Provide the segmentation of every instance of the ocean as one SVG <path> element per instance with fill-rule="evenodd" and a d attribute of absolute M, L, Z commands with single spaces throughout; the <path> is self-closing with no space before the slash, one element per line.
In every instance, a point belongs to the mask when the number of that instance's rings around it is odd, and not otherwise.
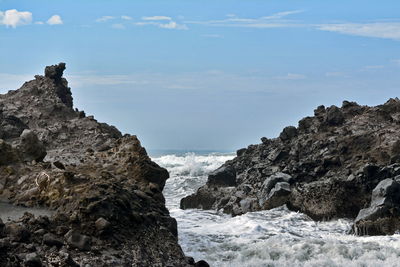
<path fill-rule="evenodd" d="M 352 222 L 348 220 L 337 220 L 321 222 L 315 222 L 305 215 L 300 213 L 290 211 L 284 206 L 272 210 L 257 212 L 251 212 L 241 216 L 232 217 L 219 211 L 206 210 L 180 210 L 179 205 L 180 199 L 194 192 L 207 181 L 207 174 L 235 156 L 235 153 L 229 153 L 205 151 L 199 152 L 173 151 L 166 151 L 152 154 L 152 160 L 164 167 L 171 173 L 164 189 L 167 207 L 172 215 L 178 221 L 179 242 L 186 255 L 194 257 L 196 261 L 204 259 L 212 266 L 247 266 L 384 266 L 400 266 L 400 234 L 389 236 L 370 236 L 361 237 L 347 234 Z"/>

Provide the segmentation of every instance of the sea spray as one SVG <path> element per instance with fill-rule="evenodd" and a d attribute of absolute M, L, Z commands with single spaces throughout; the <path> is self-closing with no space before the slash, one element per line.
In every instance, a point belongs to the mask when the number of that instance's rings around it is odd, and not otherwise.
<path fill-rule="evenodd" d="M 351 224 L 349 220 L 338 220 L 322 222 L 316 222 L 303 214 L 290 211 L 285 207 L 281 207 L 267 211 L 253 212 L 234 217 L 217 211 L 203 210 L 179 210 L 179 202 L 181 198 L 192 193 L 207 181 L 207 173 L 219 167 L 225 161 L 233 158 L 234 154 L 213 153 L 206 155 L 200 155 L 193 153 L 166 155 L 152 158 L 156 162 L 169 170 L 171 178 L 167 180 L 164 193 L 171 215 L 177 219 L 179 231 L 179 241 L 186 254 L 195 257 L 196 260 L 205 259 L 213 266 L 380 266 L 397 266 L 400 258 L 400 234 L 389 236 L 360 237 L 348 234 Z"/>

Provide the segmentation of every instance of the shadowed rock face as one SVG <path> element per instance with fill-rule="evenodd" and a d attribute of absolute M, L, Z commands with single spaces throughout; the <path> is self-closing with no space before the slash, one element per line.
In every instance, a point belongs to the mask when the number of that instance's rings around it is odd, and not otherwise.
<path fill-rule="evenodd" d="M 123 135 L 114 127 L 96 121 L 92 116 L 86 117 L 84 112 L 73 109 L 71 92 L 67 82 L 62 76 L 66 64 L 61 63 L 57 65 L 46 67 L 45 76 L 35 76 L 34 80 L 27 82 L 19 89 L 0 96 L 0 156 L 0 200 L 31 207 L 36 206 L 46 207 L 55 214 L 50 217 L 35 217 L 26 213 L 18 226 L 8 222 L 4 225 L 0 220 L 0 266 L 16 266 L 42 263 L 45 267 L 52 263 L 58 266 L 73 266 L 89 264 L 93 266 L 185 266 L 187 261 L 177 241 L 177 227 L 175 219 L 171 218 L 165 206 L 162 190 L 169 175 L 167 171 L 151 161 L 136 136 Z M 32 246 L 35 254 L 25 258 L 15 256 L 32 253 Z M 60 249 L 50 249 L 52 244 Z"/>
<path fill-rule="evenodd" d="M 273 139 L 261 138 L 262 143 L 238 150 L 236 158 L 227 162 L 217 170 L 218 177 L 227 178 L 235 183 L 216 182 L 216 174 L 211 174 L 206 185 L 200 188 L 196 193 L 181 200 L 181 208 L 221 209 L 235 216 L 247 212 L 273 208 L 285 203 L 290 209 L 305 213 L 317 220 L 336 218 L 358 218 L 354 227 L 363 227 L 363 231 L 355 231 L 359 234 L 365 234 L 369 228 L 369 234 L 391 234 L 400 228 L 400 223 L 392 223 L 400 220 L 399 212 L 400 204 L 387 197 L 378 199 L 383 203 L 378 203 L 373 193 L 374 188 L 382 181 L 388 178 L 394 181 L 400 172 L 400 100 L 396 98 L 376 107 L 361 106 L 353 102 L 344 101 L 341 108 L 335 106 L 329 107 L 319 106 L 314 112 L 314 116 L 305 118 L 299 121 L 298 127 L 289 126 L 284 129 L 278 138 Z M 369 210 L 359 211 L 369 206 Z"/>

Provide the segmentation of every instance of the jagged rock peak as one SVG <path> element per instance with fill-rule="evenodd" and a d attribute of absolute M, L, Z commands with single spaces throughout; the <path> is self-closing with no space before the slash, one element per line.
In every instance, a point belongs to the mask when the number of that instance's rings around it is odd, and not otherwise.
<path fill-rule="evenodd" d="M 63 75 L 63 73 L 66 68 L 66 64 L 64 63 L 60 63 L 57 65 L 46 66 L 45 71 L 45 77 L 52 79 L 56 81 L 60 81 Z"/>
<path fill-rule="evenodd" d="M 45 69 L 44 74 L 45 72 L 45 78 L 47 78 L 53 81 L 51 88 L 54 88 L 54 90 L 57 95 L 66 106 L 72 108 L 73 106 L 73 100 L 71 90 L 68 86 L 68 81 L 64 78 L 62 77 L 63 73 L 66 68 L 66 63 L 60 63 L 56 65 L 46 66 Z M 41 79 L 39 78 L 43 76 L 36 76 L 35 75 L 36 79 Z"/>

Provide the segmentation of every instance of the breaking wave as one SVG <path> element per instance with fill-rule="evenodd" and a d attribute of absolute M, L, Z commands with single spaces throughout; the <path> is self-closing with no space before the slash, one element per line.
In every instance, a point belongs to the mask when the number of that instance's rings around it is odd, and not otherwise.
<path fill-rule="evenodd" d="M 316 222 L 303 214 L 290 211 L 285 207 L 280 207 L 272 210 L 248 213 L 241 216 L 234 217 L 214 211 L 194 210 L 179 210 L 180 199 L 192 193 L 206 182 L 208 173 L 234 157 L 234 154 L 223 154 L 213 153 L 206 155 L 200 155 L 193 153 L 187 153 L 182 155 L 166 155 L 154 158 L 155 162 L 169 170 L 171 178 L 167 182 L 164 191 L 167 204 L 172 216 L 178 220 L 179 241 L 186 254 L 192 256 L 197 260 L 204 259 L 212 266 L 251 266 L 257 267 L 262 266 L 353 266 L 400 266 L 400 235 L 386 236 L 360 237 L 347 234 L 351 224 L 349 220 L 337 220 L 325 222 Z"/>

